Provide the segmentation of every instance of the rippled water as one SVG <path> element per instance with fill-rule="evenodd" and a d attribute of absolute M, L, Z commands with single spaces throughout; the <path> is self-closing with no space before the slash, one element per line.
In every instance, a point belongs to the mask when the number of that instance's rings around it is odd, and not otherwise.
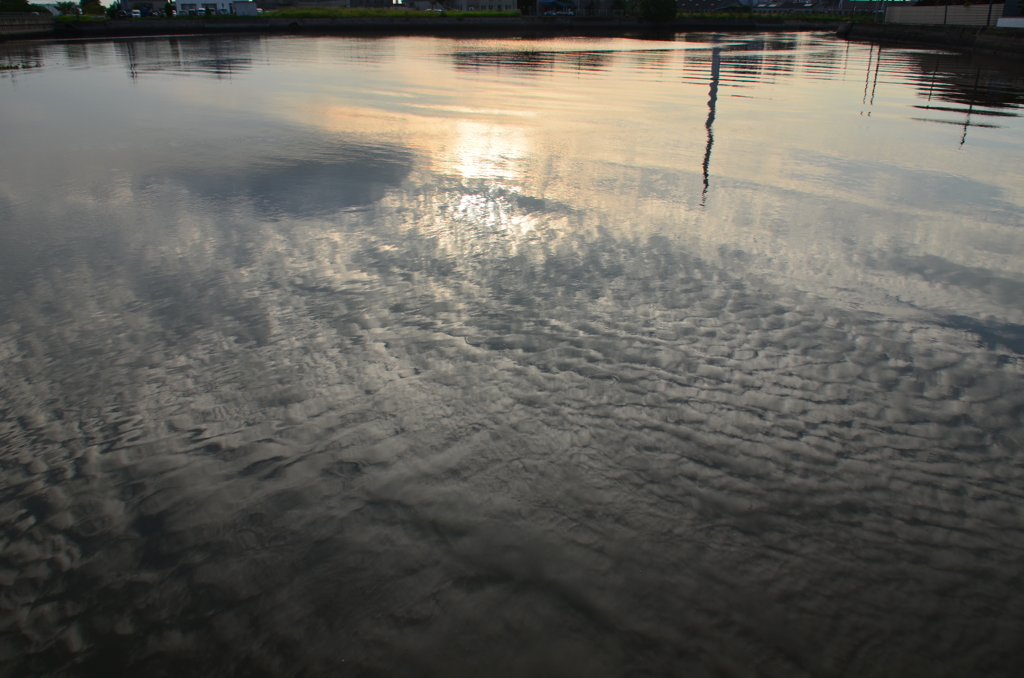
<path fill-rule="evenodd" d="M 33 66 L 0 76 L 0 676 L 1017 676 L 1024 661 L 1024 162 L 1024 74 L 994 60 L 839 41 L 825 34 L 679 35 L 674 41 L 212 38 L 0 45 L 0 61 Z"/>

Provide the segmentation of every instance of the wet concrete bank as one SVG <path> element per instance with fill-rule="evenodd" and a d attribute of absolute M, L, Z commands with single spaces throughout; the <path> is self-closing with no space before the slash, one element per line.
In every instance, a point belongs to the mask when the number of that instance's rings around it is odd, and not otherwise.
<path fill-rule="evenodd" d="M 55 23 L 52 17 L 45 17 L 27 13 L 12 13 L 0 12 L 0 40 L 52 34 Z"/>
<path fill-rule="evenodd" d="M 974 51 L 992 54 L 1002 54 L 1018 56 L 1024 55 L 1024 30 L 1003 29 L 969 26 L 944 26 L 856 23 L 851 22 L 841 26 L 837 33 L 841 37 L 856 40 L 866 40 L 899 44 L 938 47 L 961 51 Z"/>
<path fill-rule="evenodd" d="M 744 19 L 678 19 L 670 25 L 657 25 L 634 19 L 602 19 L 550 17 L 480 18 L 429 17 L 419 18 L 287 18 L 240 17 L 215 19 L 127 20 L 92 22 L 61 22 L 56 25 L 55 35 L 60 38 L 137 36 L 243 32 L 366 33 L 407 35 L 456 34 L 473 34 L 534 37 L 557 35 L 615 36 L 634 33 L 700 31 L 831 30 L 839 28 L 839 22 L 785 21 L 771 21 Z"/>

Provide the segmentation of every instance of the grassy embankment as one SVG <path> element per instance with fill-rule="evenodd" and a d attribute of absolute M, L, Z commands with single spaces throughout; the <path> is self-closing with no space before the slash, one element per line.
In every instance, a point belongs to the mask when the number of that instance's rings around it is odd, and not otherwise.
<path fill-rule="evenodd" d="M 212 20 L 222 20 L 242 18 L 280 18 L 303 19 L 330 18 L 381 18 L 490 17 L 513 18 L 522 16 L 519 11 L 484 11 L 462 12 L 452 11 L 442 12 L 392 9 L 382 8 L 323 8 L 319 9 L 287 9 L 265 12 L 255 17 L 239 17 L 235 15 L 222 15 L 218 14 L 204 15 L 177 15 L 174 19 L 189 20 L 203 19 Z M 57 22 L 102 21 L 109 20 L 104 16 L 79 16 L 68 15 L 57 17 Z M 136 21 L 155 20 L 162 20 L 166 18 L 151 16 L 132 20 Z"/>
<path fill-rule="evenodd" d="M 262 13 L 263 17 L 294 18 L 327 18 L 362 17 L 385 18 L 464 17 L 497 17 L 510 18 L 523 16 L 519 11 L 479 11 L 469 12 L 447 11 L 426 11 L 377 8 L 322 8 L 318 9 L 285 9 Z M 678 13 L 675 18 L 684 19 L 725 19 L 752 18 L 762 21 L 802 20 L 807 21 L 872 21 L 872 14 L 855 15 L 828 13 L 803 13 L 795 12 L 763 13 L 752 13 L 748 11 L 721 11 L 719 12 L 706 12 Z M 589 19 L 593 17 L 574 17 L 580 19 Z"/>
<path fill-rule="evenodd" d="M 260 17 L 269 18 L 308 19 L 331 18 L 464 18 L 514 18 L 522 16 L 519 11 L 476 11 L 470 12 L 448 11 L 426 11 L 380 8 L 321 8 L 317 9 L 284 9 L 261 13 Z M 855 14 L 807 13 L 758 13 L 727 11 L 678 13 L 676 19 L 752 19 L 766 23 L 785 21 L 874 21 L 871 13 Z M 68 15 L 57 17 L 57 22 L 106 21 L 107 17 L 83 15 L 79 16 Z M 175 19 L 210 19 L 217 20 L 254 17 L 237 17 L 233 15 L 202 15 L 196 16 L 180 15 Z M 164 17 L 147 17 L 139 20 L 156 20 Z M 584 20 L 589 17 L 577 17 Z"/>
<path fill-rule="evenodd" d="M 861 12 L 854 14 L 829 13 L 825 12 L 819 13 L 781 12 L 775 13 L 749 13 L 750 17 L 758 21 L 806 21 L 810 22 L 827 21 L 839 21 L 872 22 L 877 20 L 871 12 Z"/>
<path fill-rule="evenodd" d="M 305 19 L 328 18 L 421 18 L 444 17 L 454 18 L 469 17 L 490 17 L 511 18 L 520 17 L 521 13 L 517 10 L 513 11 L 474 11 L 470 12 L 450 11 L 428 11 L 376 8 L 322 8 L 318 9 L 283 9 L 264 13 L 260 16 L 275 18 L 300 18 Z"/>
<path fill-rule="evenodd" d="M 846 14 L 823 12 L 810 13 L 798 12 L 751 12 L 748 8 L 706 12 L 678 12 L 675 19 L 748 19 L 764 23 L 770 23 L 784 21 L 830 22 L 835 21 L 873 21 L 875 16 L 870 12 L 861 12 L 854 14 Z"/>

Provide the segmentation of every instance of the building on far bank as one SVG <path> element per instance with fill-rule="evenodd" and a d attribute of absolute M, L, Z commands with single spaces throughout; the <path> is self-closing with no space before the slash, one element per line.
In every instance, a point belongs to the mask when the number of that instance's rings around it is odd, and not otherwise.
<path fill-rule="evenodd" d="M 741 0 L 679 0 L 678 5 L 678 11 L 686 13 L 714 12 L 743 7 L 750 4 L 750 2 L 741 2 Z"/>
<path fill-rule="evenodd" d="M 518 9 L 516 0 L 455 0 L 444 3 L 448 8 L 454 11 L 512 11 Z"/>
<path fill-rule="evenodd" d="M 414 9 L 424 11 L 442 11 L 446 9 L 443 3 L 438 0 L 405 0 L 401 6 L 408 9 Z"/>
<path fill-rule="evenodd" d="M 216 2 L 197 2 L 187 3 L 177 2 L 177 14 L 190 14 L 205 15 L 207 11 L 213 14 L 219 14 L 226 15 L 230 14 L 230 2 L 227 0 L 220 0 Z"/>
<path fill-rule="evenodd" d="M 392 0 L 258 0 L 260 8 L 269 11 L 286 8 L 293 9 L 343 8 L 382 8 L 395 6 Z"/>
<path fill-rule="evenodd" d="M 578 16 L 611 17 L 615 12 L 615 0 L 519 0 L 518 5 L 512 9 L 518 9 L 525 15 L 563 14 L 568 13 Z"/>
<path fill-rule="evenodd" d="M 538 0 L 537 5 L 539 14 L 566 14 L 570 13 L 574 15 L 583 13 L 575 1 L 565 0 Z"/>
<path fill-rule="evenodd" d="M 193 2 L 177 2 L 176 9 L 178 14 L 187 14 L 204 15 L 208 12 L 221 15 L 254 16 L 258 15 L 257 7 L 258 3 L 254 1 L 224 0 L 218 0 L 214 2 L 204 2 L 200 0 Z"/>
<path fill-rule="evenodd" d="M 165 2 L 161 0 L 121 0 L 121 9 L 130 16 L 133 10 L 139 10 L 142 16 L 155 16 L 163 14 Z"/>

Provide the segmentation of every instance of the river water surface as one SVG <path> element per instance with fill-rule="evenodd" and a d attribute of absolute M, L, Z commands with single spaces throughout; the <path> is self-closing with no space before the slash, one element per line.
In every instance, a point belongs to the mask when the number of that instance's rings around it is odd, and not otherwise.
<path fill-rule="evenodd" d="M 0 53 L 0 90 L 0 676 L 590 676 L 1020 676 L 1024 649 L 1024 75 L 988 61 L 924 50 L 886 48 L 808 34 L 680 35 L 674 40 L 499 40 L 206 37 L 99 42 L 6 43 Z"/>

